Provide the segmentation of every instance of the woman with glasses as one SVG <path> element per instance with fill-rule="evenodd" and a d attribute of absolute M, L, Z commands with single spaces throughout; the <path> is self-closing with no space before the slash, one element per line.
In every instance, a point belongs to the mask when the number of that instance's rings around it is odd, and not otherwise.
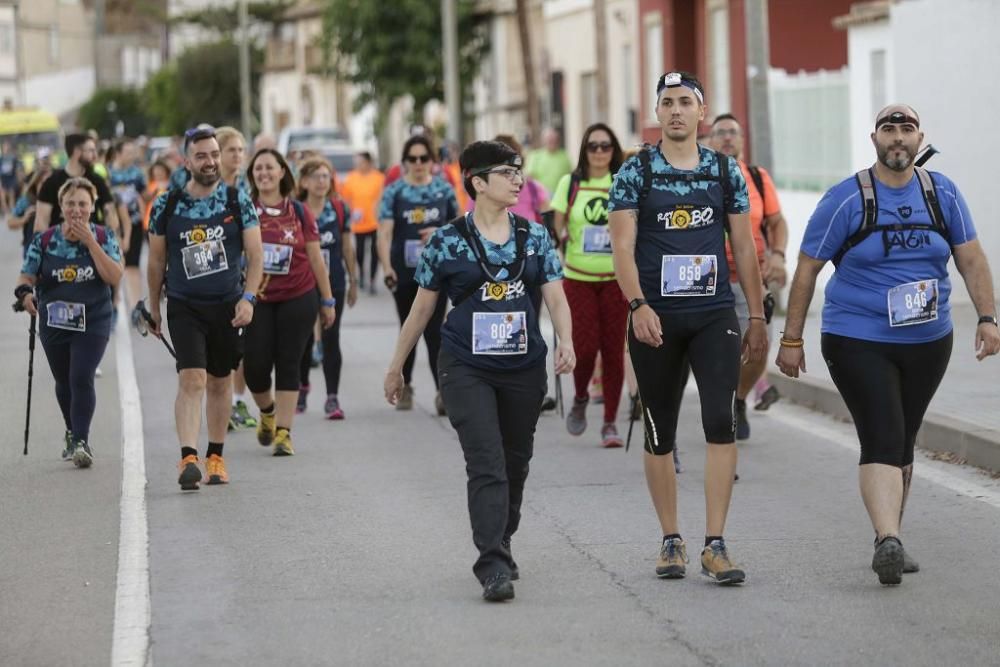
<path fill-rule="evenodd" d="M 300 166 L 297 198 L 310 211 L 317 221 L 320 238 L 320 249 L 327 268 L 335 305 L 336 317 L 333 326 L 323 330 L 320 338 L 323 350 L 322 363 L 327 397 L 323 408 L 327 419 L 344 420 L 344 413 L 340 406 L 338 394 L 342 363 L 339 332 L 345 303 L 353 308 L 357 300 L 358 288 L 356 276 L 357 270 L 350 219 L 351 211 L 333 189 L 333 168 L 323 157 L 307 158 Z M 300 362 L 300 384 L 297 411 L 304 412 L 309 391 L 312 351 L 308 345 Z"/>
<path fill-rule="evenodd" d="M 520 574 L 511 553 L 511 537 L 518 528 L 524 486 L 533 450 L 533 440 L 546 383 L 546 345 L 540 331 L 538 311 L 543 298 L 561 341 L 555 353 L 557 373 L 571 372 L 574 362 L 570 317 L 561 284 L 560 262 L 544 226 L 529 222 L 507 211 L 516 203 L 523 183 L 520 156 L 500 142 L 475 142 L 464 149 L 460 160 L 465 190 L 477 203 L 476 210 L 436 230 L 421 253 L 415 279 L 419 286 L 413 306 L 404 324 L 384 383 L 387 401 L 397 403 L 404 389 L 403 362 L 432 318 L 443 294 L 452 300 L 453 307 L 443 328 L 440 364 L 441 388 L 450 422 L 457 431 L 466 462 L 469 511 L 478 558 L 473 568 L 487 601 L 504 601 L 515 597 L 512 582 Z"/>
<path fill-rule="evenodd" d="M 575 397 L 566 421 L 567 431 L 577 437 L 587 429 L 586 410 L 589 400 L 588 385 L 594 372 L 598 352 L 601 356 L 604 411 L 601 441 L 603 447 L 621 447 L 623 443 L 615 425 L 624 378 L 624 350 L 628 306 L 615 279 L 608 222 L 608 195 L 614 175 L 623 163 L 623 151 L 613 131 L 602 122 L 587 127 L 583 137 L 576 169 L 561 179 L 551 200 L 557 232 L 561 238 L 566 238 L 563 286 L 571 309 L 573 321 L 574 348 L 579 356 L 574 373 Z"/>
<path fill-rule="evenodd" d="M 404 177 L 385 186 L 379 210 L 378 252 L 387 287 L 392 291 L 401 325 L 406 321 L 417 295 L 418 286 L 414 276 L 422 250 L 427 241 L 436 230 L 458 215 L 458 205 L 454 190 L 443 178 L 431 174 L 435 153 L 429 139 L 421 134 L 409 138 L 403 146 Z M 438 356 L 441 344 L 441 331 L 446 305 L 445 295 L 441 293 L 435 305 L 432 316 L 423 332 L 434 384 L 438 387 Z M 411 410 L 413 403 L 412 375 L 416 351 L 411 347 L 402 369 L 404 383 L 396 406 L 396 410 Z M 440 417 L 445 415 L 444 403 L 439 391 L 435 399 L 435 406 Z"/>

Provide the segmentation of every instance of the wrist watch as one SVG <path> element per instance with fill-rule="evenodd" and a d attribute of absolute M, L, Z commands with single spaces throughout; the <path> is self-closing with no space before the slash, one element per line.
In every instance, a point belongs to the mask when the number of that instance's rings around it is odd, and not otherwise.
<path fill-rule="evenodd" d="M 635 312 L 639 308 L 644 305 L 648 305 L 646 300 L 643 298 L 637 298 L 629 301 L 629 307 L 631 312 Z"/>
<path fill-rule="evenodd" d="M 255 306 L 257 302 L 257 298 L 255 294 L 249 292 L 245 292 L 242 296 L 242 299 L 248 301 L 251 305 Z"/>
<path fill-rule="evenodd" d="M 978 324 L 984 324 L 988 323 L 997 326 L 998 322 L 997 316 L 993 315 L 983 315 L 978 319 Z"/>
<path fill-rule="evenodd" d="M 336 307 L 336 298 L 332 298 L 326 299 L 322 299 L 320 304 L 324 307 Z"/>

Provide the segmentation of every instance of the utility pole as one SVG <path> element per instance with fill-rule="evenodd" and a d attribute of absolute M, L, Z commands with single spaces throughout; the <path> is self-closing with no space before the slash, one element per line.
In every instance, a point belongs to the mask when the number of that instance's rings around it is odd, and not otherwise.
<path fill-rule="evenodd" d="M 593 7 L 597 65 L 596 67 L 597 105 L 598 121 L 605 122 L 610 122 L 610 112 L 608 94 L 609 81 L 607 64 L 608 60 L 606 13 L 606 7 L 605 0 L 593 0 Z"/>
<path fill-rule="evenodd" d="M 101 88 L 104 82 L 104 78 L 101 65 L 102 59 L 101 54 L 104 41 L 105 27 L 105 0 L 96 0 L 95 5 L 94 44 L 94 58 L 95 84 L 97 88 Z"/>
<path fill-rule="evenodd" d="M 525 84 L 528 125 L 532 143 L 537 145 L 540 140 L 540 119 L 538 95 L 535 77 L 535 70 L 533 61 L 532 46 L 528 14 L 528 0 L 517 0 L 516 5 L 517 19 Z"/>
<path fill-rule="evenodd" d="M 441 0 L 444 67 L 444 82 L 445 98 L 449 119 L 447 127 L 447 139 L 460 145 L 463 143 L 462 120 L 462 98 L 459 84 L 457 36 L 457 13 L 456 0 Z"/>
<path fill-rule="evenodd" d="M 768 19 L 768 7 L 767 0 L 746 0 L 744 5 L 746 22 L 748 110 L 753 162 L 773 172 L 772 140 L 770 123 L 768 74 L 770 65 Z"/>
<path fill-rule="evenodd" d="M 248 14 L 247 0 L 238 0 L 238 18 L 240 34 L 239 51 L 239 65 L 241 108 L 241 131 L 249 142 L 251 139 L 251 91 L 250 72 Z"/>

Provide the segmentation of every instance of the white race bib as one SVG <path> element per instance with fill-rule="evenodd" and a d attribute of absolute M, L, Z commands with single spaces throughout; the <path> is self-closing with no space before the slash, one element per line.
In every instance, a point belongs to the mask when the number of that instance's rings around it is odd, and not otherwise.
<path fill-rule="evenodd" d="M 527 340 L 526 313 L 522 311 L 501 313 L 489 312 L 473 312 L 472 343 L 473 354 L 480 355 L 521 355 L 527 352 Z"/>
<path fill-rule="evenodd" d="M 661 296 L 672 297 L 712 296 L 716 294 L 717 271 L 717 259 L 715 255 L 664 255 L 662 259 L 661 272 Z"/>
<path fill-rule="evenodd" d="M 422 241 L 418 240 L 406 240 L 404 247 L 404 265 L 408 268 L 416 268 L 418 264 L 424 245 Z"/>
<path fill-rule="evenodd" d="M 887 294 L 887 301 L 890 326 L 895 327 L 926 323 L 938 319 L 938 279 L 931 279 L 908 283 L 891 288 Z"/>
<path fill-rule="evenodd" d="M 583 249 L 584 253 L 612 254 L 610 233 L 608 227 L 604 226 L 593 226 L 589 225 L 583 228 Z"/>
<path fill-rule="evenodd" d="M 288 275 L 292 261 L 293 247 L 289 245 L 267 243 L 263 243 L 263 270 L 265 274 L 276 275 Z"/>
<path fill-rule="evenodd" d="M 191 280 L 228 270 L 228 261 L 222 240 L 211 240 L 181 248 L 182 261 L 187 278 Z"/>
<path fill-rule="evenodd" d="M 86 332 L 86 304 L 59 301 L 48 303 L 46 307 L 47 313 L 47 323 L 49 327 L 76 332 Z"/>

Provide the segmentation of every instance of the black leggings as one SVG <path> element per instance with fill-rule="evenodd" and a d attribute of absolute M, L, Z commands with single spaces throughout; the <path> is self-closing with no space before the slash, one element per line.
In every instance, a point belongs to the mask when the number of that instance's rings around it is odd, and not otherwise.
<path fill-rule="evenodd" d="M 854 420 L 861 446 L 860 465 L 876 463 L 905 468 L 913 462 L 915 440 L 927 408 L 943 377 L 949 363 L 953 340 L 952 332 L 933 342 L 913 344 L 880 343 L 824 333 L 821 339 L 822 352 L 832 377 Z"/>
<path fill-rule="evenodd" d="M 734 405 L 740 370 L 741 337 L 735 312 L 731 307 L 706 311 L 660 315 L 663 343 L 659 348 L 653 348 L 635 339 L 630 316 L 628 328 L 629 351 L 636 375 L 643 412 L 646 451 L 655 455 L 666 455 L 674 450 L 680 407 L 688 375 L 688 360 L 699 389 L 703 427 L 706 441 L 712 444 L 730 444 L 735 442 L 735 418 Z"/>
<path fill-rule="evenodd" d="M 71 431 L 75 440 L 87 440 L 91 423 L 96 407 L 95 372 L 104 354 L 109 339 L 100 336 L 83 334 L 74 334 L 69 342 L 51 343 L 42 343 L 55 383 L 56 397 L 64 419 L 66 430 Z"/>
<path fill-rule="evenodd" d="M 336 318 L 334 324 L 328 329 L 321 329 L 321 338 L 323 350 L 323 359 L 322 364 L 326 387 L 326 394 L 335 396 L 338 392 L 342 366 L 342 353 L 340 345 L 340 333 L 341 321 L 345 306 L 344 300 L 345 291 L 334 291 Z M 307 344 L 303 353 L 300 365 L 300 386 L 309 386 L 312 355 L 311 345 Z M 311 336 L 309 340 L 314 341 L 315 337 Z"/>
<path fill-rule="evenodd" d="M 370 252 L 371 256 L 370 265 L 370 273 L 369 278 L 373 282 L 378 269 L 378 263 L 376 247 L 376 241 L 377 235 L 374 231 L 369 233 L 355 234 L 356 255 L 358 267 L 358 274 L 363 282 L 364 274 L 364 261 L 366 253 L 366 247 L 370 246 Z"/>
<path fill-rule="evenodd" d="M 441 328 L 443 324 L 447 301 L 447 294 L 441 289 L 435 309 L 424 331 L 423 336 L 428 354 L 430 366 L 436 389 L 438 386 L 438 360 L 441 344 Z M 418 285 L 414 282 L 400 283 L 393 294 L 397 310 L 401 324 L 405 322 L 417 295 Z M 404 362 L 403 373 L 405 384 L 411 384 L 416 352 L 415 346 Z"/>
<path fill-rule="evenodd" d="M 262 393 L 271 389 L 271 374 L 273 368 L 275 379 L 274 386 L 277 391 L 297 391 L 299 387 L 299 365 L 304 351 L 312 337 L 312 332 L 319 310 L 319 297 L 315 289 L 295 298 L 281 302 L 259 302 L 255 308 L 252 322 L 246 330 L 244 368 L 247 387 L 254 393 Z"/>

